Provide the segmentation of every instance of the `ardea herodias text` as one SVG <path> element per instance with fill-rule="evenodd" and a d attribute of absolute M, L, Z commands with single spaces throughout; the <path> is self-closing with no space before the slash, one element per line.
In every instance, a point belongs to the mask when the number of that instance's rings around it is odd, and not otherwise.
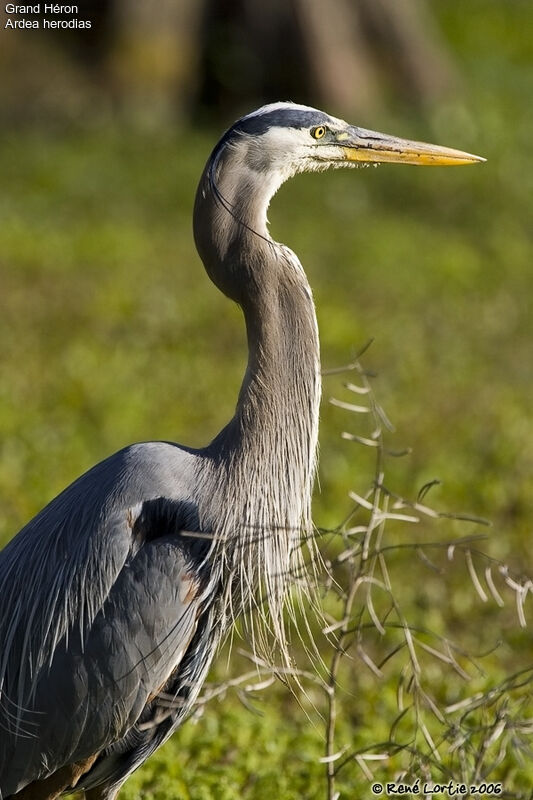
<path fill-rule="evenodd" d="M 91 800 L 112 800 L 125 780 L 190 713 L 218 645 L 237 615 L 265 599 L 269 627 L 283 653 L 286 649 L 282 611 L 294 559 L 301 558 L 298 542 L 311 528 L 310 502 L 315 466 L 320 388 L 318 333 L 312 295 L 303 269 L 294 252 L 270 238 L 266 214 L 270 199 L 285 180 L 299 172 L 374 162 L 454 165 L 484 160 L 460 151 L 400 139 L 358 128 L 310 107 L 276 102 L 240 119 L 224 135 L 210 156 L 199 185 L 194 212 L 194 233 L 198 251 L 213 283 L 244 310 L 250 357 L 233 419 L 206 448 L 195 450 L 164 441 L 131 445 L 92 468 L 55 498 L 6 547 L 0 555 L 0 798 L 51 800 L 76 786 Z"/>

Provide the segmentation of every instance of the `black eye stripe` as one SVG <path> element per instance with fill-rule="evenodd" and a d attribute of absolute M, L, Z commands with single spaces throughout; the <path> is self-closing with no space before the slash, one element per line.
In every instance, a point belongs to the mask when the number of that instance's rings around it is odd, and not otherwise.
<path fill-rule="evenodd" d="M 243 118 L 237 121 L 228 132 L 239 131 L 253 135 L 261 135 L 273 127 L 292 128 L 309 128 L 313 123 L 315 127 L 320 127 L 324 125 L 328 119 L 327 115 L 322 112 L 311 110 L 303 110 L 288 108 L 282 108 L 255 115 L 251 115 Z"/>

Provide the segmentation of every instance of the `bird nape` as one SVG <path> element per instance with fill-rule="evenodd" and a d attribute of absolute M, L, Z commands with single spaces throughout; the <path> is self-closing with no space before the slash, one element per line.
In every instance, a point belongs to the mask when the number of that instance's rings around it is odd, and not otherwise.
<path fill-rule="evenodd" d="M 91 800 L 112 800 L 125 780 L 190 714 L 216 650 L 236 618 L 246 613 L 253 648 L 264 648 L 271 637 L 281 658 L 290 661 L 282 614 L 295 570 L 304 570 L 303 541 L 312 549 L 311 496 L 315 469 L 320 393 L 319 344 L 314 305 L 305 272 L 294 252 L 270 238 L 266 214 L 270 200 L 283 181 L 300 172 L 378 162 L 436 165 L 470 164 L 484 159 L 457 150 L 405 140 L 355 127 L 311 107 L 275 102 L 241 118 L 224 134 L 209 158 L 199 184 L 194 211 L 194 237 L 209 278 L 244 312 L 249 350 L 248 364 L 233 418 L 208 446 L 196 450 L 166 442 L 137 443 L 117 452 L 77 479 L 28 523 L 0 554 L 0 798 L 50 800 L 77 787 Z"/>

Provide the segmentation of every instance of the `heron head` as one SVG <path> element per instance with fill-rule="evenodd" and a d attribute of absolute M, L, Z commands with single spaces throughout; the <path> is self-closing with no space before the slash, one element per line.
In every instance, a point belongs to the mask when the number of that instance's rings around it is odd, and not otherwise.
<path fill-rule="evenodd" d="M 219 144 L 233 152 L 242 166 L 260 174 L 273 176 L 280 183 L 298 172 L 320 170 L 332 167 L 355 166 L 370 163 L 392 162 L 419 165 L 461 165 L 484 161 L 481 157 L 450 148 L 400 138 L 354 126 L 316 109 L 287 102 L 267 105 L 241 118 L 228 131 Z"/>

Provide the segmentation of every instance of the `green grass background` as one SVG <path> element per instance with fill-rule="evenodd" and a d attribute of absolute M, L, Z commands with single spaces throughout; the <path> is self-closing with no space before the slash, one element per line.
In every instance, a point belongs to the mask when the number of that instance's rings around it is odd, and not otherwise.
<path fill-rule="evenodd" d="M 434 4 L 464 79 L 458 94 L 433 112 L 409 117 L 391 101 L 391 115 L 353 122 L 409 137 L 439 142 L 486 156 L 486 165 L 459 169 L 382 168 L 298 177 L 278 193 L 270 212 L 272 234 L 298 252 L 316 294 L 324 367 L 346 363 L 369 337 L 376 339 L 364 363 L 378 373 L 373 388 L 398 430 L 389 440 L 394 447 L 412 446 L 413 455 L 390 464 L 387 483 L 412 497 L 424 482 L 438 477 L 443 485 L 431 495 L 437 507 L 474 512 L 493 522 L 487 551 L 532 574 L 530 537 L 533 461 L 532 264 L 532 218 L 533 45 L 530 3 L 475 0 L 467 6 L 440 1 Z M 246 362 L 241 313 L 210 285 L 193 247 L 190 212 L 199 173 L 219 132 L 184 129 L 142 133 L 126 127 L 96 128 L 89 124 L 59 133 L 35 129 L 3 135 L 0 157 L 0 508 L 0 540 L 6 542 L 41 506 L 92 464 L 131 441 L 169 438 L 192 446 L 206 444 L 231 415 Z M 127 784 L 123 797 L 214 799 L 323 797 L 323 725 L 311 709 L 306 713 L 280 687 L 258 701 L 261 716 L 250 713 L 233 696 L 209 707 L 197 723 L 189 723 Z M 325 378 L 321 433 L 320 487 L 315 496 L 315 522 L 326 527 L 339 523 L 349 507 L 348 489 L 365 490 L 371 479 L 371 461 L 339 435 L 353 420 L 326 403 L 331 394 L 347 399 L 340 377 Z M 492 661 L 485 682 L 497 681 L 510 665 L 527 662 L 531 636 L 514 637 L 512 618 L 482 605 L 459 582 L 426 590 L 423 609 L 437 627 L 492 628 L 496 638 L 508 637 L 504 664 Z M 394 699 L 354 661 L 345 676 L 340 739 L 359 746 L 386 738 Z M 523 790 L 533 773 L 510 760 L 504 769 L 508 790 Z M 364 778 L 354 770 L 341 786 L 346 797 L 368 796 Z M 422 591 L 407 580 L 401 602 L 419 604 Z M 438 529 L 443 538 L 458 531 L 452 524 Z"/>

